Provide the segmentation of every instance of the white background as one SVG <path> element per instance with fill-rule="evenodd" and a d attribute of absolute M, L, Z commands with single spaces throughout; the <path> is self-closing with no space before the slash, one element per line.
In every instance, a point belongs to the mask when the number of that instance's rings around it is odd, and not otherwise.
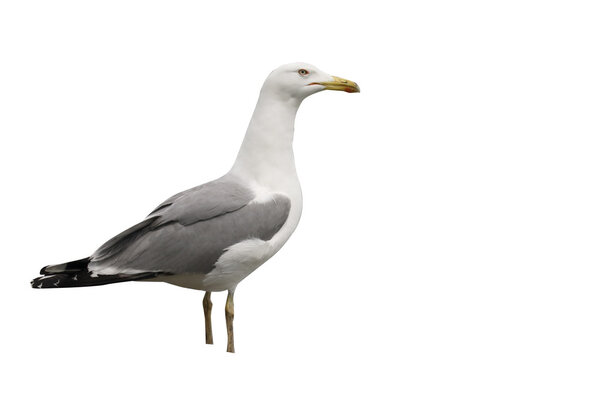
<path fill-rule="evenodd" d="M 4 1 L 0 7 L 0 108 L 2 192 L 1 369 L 0 397 L 7 399 L 319 399 L 323 398 L 482 399 L 597 399 L 600 395 L 600 259 L 599 120 L 600 93 L 599 14 L 592 1 L 525 1 L 289 2 L 25 1 Z M 292 61 L 307 61 L 332 74 L 357 81 L 363 93 L 323 92 L 305 100 L 297 117 L 295 151 L 306 204 L 299 228 L 282 251 L 240 285 L 236 293 L 236 355 L 225 353 L 224 293 L 213 294 L 215 346 L 203 344 L 202 293 L 163 284 L 132 283 L 70 290 L 31 290 L 28 284 L 42 266 L 87 256 L 108 238 L 137 222 L 169 195 L 217 177 L 228 170 L 236 154 L 264 78 L 275 66 Z"/>

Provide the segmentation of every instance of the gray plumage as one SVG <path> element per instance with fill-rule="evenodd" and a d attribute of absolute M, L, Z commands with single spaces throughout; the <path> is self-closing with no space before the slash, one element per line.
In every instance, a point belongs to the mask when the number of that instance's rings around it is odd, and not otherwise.
<path fill-rule="evenodd" d="M 265 203 L 250 203 L 255 196 L 249 189 L 228 177 L 224 177 L 177 194 L 164 202 L 151 213 L 145 221 L 122 233 L 99 248 L 92 256 L 89 267 L 93 269 L 104 266 L 116 267 L 125 271 L 131 270 L 172 274 L 189 273 L 208 273 L 218 259 L 228 247 L 244 240 L 254 238 L 269 240 L 285 224 L 290 208 L 289 198 L 280 195 Z"/>
<path fill-rule="evenodd" d="M 101 278 L 95 284 L 112 283 L 106 280 L 106 275 L 113 275 L 116 281 L 126 280 L 128 274 L 134 279 L 148 278 L 163 274 L 172 275 L 194 273 L 206 274 L 212 270 L 219 257 L 231 246 L 247 239 L 256 238 L 269 241 L 281 228 L 287 219 L 290 209 L 290 200 L 282 195 L 275 195 L 265 203 L 253 202 L 255 195 L 250 189 L 228 175 L 177 194 L 162 203 L 143 221 L 126 230 L 103 244 L 90 258 L 68 263 L 45 267 L 41 272 L 45 277 L 37 278 L 36 284 L 44 283 L 44 287 L 51 282 L 56 286 L 78 286 L 76 282 L 69 282 L 69 275 L 86 285 L 94 284 L 94 277 Z M 48 274 L 60 274 L 60 285 L 54 280 L 48 280 Z M 81 272 L 91 273 L 91 277 L 85 280 L 81 279 Z"/>

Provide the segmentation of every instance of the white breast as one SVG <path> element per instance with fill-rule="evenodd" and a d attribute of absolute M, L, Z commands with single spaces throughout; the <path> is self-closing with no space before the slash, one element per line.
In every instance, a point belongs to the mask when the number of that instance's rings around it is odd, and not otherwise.
<path fill-rule="evenodd" d="M 214 269 L 202 277 L 197 288 L 203 290 L 218 291 L 235 289 L 236 285 L 275 254 L 285 243 L 298 225 L 302 209 L 302 197 L 299 182 L 294 175 L 295 182 L 288 182 L 279 186 L 278 190 L 253 183 L 251 187 L 255 193 L 255 197 L 251 202 L 256 203 L 265 203 L 271 201 L 275 194 L 283 195 L 289 198 L 291 203 L 290 211 L 287 219 L 282 227 L 270 240 L 266 241 L 256 238 L 249 239 L 230 246 L 217 261 Z M 191 283 L 188 278 L 187 285 Z"/>

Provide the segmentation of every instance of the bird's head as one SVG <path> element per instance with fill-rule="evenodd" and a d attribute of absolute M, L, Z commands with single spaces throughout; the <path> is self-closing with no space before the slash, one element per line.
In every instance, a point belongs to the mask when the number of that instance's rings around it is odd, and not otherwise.
<path fill-rule="evenodd" d="M 262 91 L 272 93 L 283 98 L 302 100 L 312 94 L 325 90 L 337 90 L 352 93 L 360 91 L 359 86 L 354 82 L 328 74 L 320 70 L 311 64 L 298 62 L 284 65 L 272 71 L 265 81 Z"/>

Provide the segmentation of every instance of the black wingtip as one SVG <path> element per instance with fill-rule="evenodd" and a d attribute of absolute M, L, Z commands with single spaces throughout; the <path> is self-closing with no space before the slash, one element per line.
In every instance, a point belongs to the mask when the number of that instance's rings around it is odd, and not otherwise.
<path fill-rule="evenodd" d="M 152 279 L 162 274 L 158 272 L 145 272 L 134 274 L 97 275 L 93 275 L 87 270 L 76 273 L 65 273 L 49 274 L 35 278 L 31 282 L 32 288 L 40 289 L 51 288 L 81 287 L 86 286 L 95 286 L 130 281 Z"/>
<path fill-rule="evenodd" d="M 55 288 L 59 287 L 61 280 L 65 280 L 69 276 L 65 274 L 56 274 L 54 275 L 47 275 L 38 277 L 33 279 L 30 283 L 32 288 L 38 289 L 41 288 Z"/>
<path fill-rule="evenodd" d="M 81 259 L 72 261 L 66 263 L 44 266 L 40 271 L 40 275 L 47 275 L 61 273 L 69 273 L 71 274 L 80 272 L 85 270 L 90 261 L 90 257 L 86 257 Z"/>

